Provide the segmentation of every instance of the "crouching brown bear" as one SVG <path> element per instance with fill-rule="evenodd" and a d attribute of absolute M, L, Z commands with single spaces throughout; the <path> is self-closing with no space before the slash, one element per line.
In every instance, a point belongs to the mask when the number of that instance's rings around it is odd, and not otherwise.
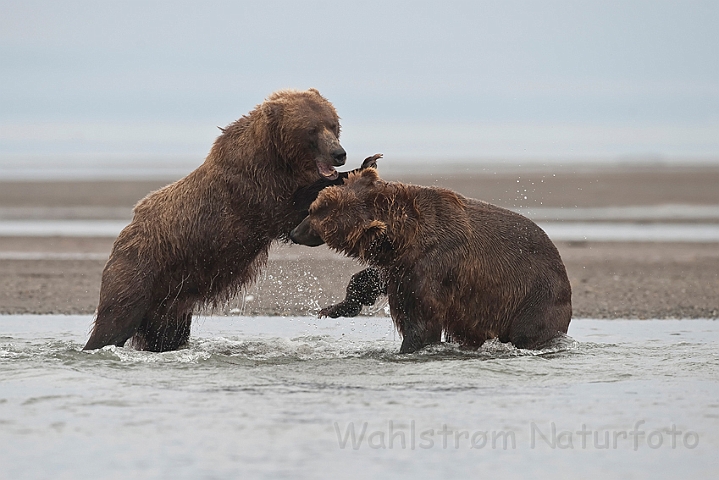
<path fill-rule="evenodd" d="M 346 154 L 339 142 L 340 124 L 334 106 L 315 89 L 304 91 L 285 90 L 274 93 L 247 115 L 228 126 L 216 140 L 204 163 L 186 177 L 149 195 L 136 205 L 132 222 L 118 236 L 102 275 L 99 305 L 86 350 L 112 345 L 122 346 L 129 338 L 135 348 L 153 351 L 174 350 L 188 342 L 193 310 L 199 304 L 217 304 L 228 299 L 253 278 L 266 261 L 271 242 L 288 236 L 291 230 L 305 218 L 309 206 L 323 187 L 342 183 L 347 174 L 339 174 L 334 168 L 345 164 Z M 363 166 L 375 165 L 376 156 L 366 160 Z"/>
<path fill-rule="evenodd" d="M 310 245 L 325 243 L 330 247 L 375 268 L 381 278 L 368 282 L 373 284 L 384 283 L 393 320 L 403 338 L 400 353 L 413 352 L 431 343 L 440 342 L 443 331 L 447 339 L 475 349 L 489 339 L 496 338 L 520 348 L 538 348 L 561 333 L 566 333 L 571 319 L 571 289 L 564 265 L 556 248 L 543 230 L 530 220 L 514 212 L 440 188 L 416 186 L 381 180 L 373 168 L 350 175 L 343 186 L 333 186 L 322 191 L 309 209 L 309 216 L 289 234 L 294 242 Z M 358 275 L 366 276 L 369 269 Z"/>

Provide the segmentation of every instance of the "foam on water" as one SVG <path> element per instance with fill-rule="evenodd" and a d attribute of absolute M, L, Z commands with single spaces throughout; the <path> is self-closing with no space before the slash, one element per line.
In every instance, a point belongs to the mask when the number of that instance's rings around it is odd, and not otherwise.
<path fill-rule="evenodd" d="M 88 316 L 0 316 L 0 463 L 7 478 L 70 478 L 101 473 L 103 477 L 364 478 L 389 474 L 394 477 L 456 476 L 463 479 L 482 471 L 510 478 L 556 474 L 594 478 L 621 473 L 639 478 L 673 475 L 707 477 L 719 467 L 715 454 L 719 441 L 719 352 L 719 320 L 573 321 L 570 332 L 538 351 L 521 350 L 493 340 L 474 352 L 449 344 L 432 345 L 412 355 L 398 355 L 400 341 L 387 318 L 317 319 L 306 317 L 206 317 L 196 320 L 190 345 L 176 352 L 152 353 L 111 346 L 91 353 L 81 351 L 91 320 Z M 491 440 L 493 434 L 510 435 L 513 441 L 505 447 Z M 635 450 L 631 432 L 636 428 L 644 432 Z M 617 447 L 601 448 L 605 434 Z M 490 440 L 480 448 L 485 433 Z M 454 433 L 440 436 L 443 428 Z"/>

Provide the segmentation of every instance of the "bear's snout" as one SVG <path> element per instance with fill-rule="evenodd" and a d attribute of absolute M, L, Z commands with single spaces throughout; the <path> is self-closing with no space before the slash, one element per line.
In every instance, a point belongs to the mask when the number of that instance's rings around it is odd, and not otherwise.
<path fill-rule="evenodd" d="M 346 161 L 346 152 L 343 147 L 339 146 L 330 153 L 334 161 L 333 164 L 335 166 L 343 166 Z"/>
<path fill-rule="evenodd" d="M 290 232 L 290 238 L 293 243 L 314 247 L 325 243 L 323 239 L 310 227 L 309 215 L 296 227 Z"/>

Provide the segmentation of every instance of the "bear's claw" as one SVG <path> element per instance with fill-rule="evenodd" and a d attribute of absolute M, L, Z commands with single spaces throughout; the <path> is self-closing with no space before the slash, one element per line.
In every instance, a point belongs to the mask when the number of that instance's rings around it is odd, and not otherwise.
<path fill-rule="evenodd" d="M 376 154 L 374 155 L 366 158 L 363 162 L 360 168 L 360 169 L 371 168 L 377 168 L 377 160 L 381 158 L 383 158 L 383 154 Z"/>

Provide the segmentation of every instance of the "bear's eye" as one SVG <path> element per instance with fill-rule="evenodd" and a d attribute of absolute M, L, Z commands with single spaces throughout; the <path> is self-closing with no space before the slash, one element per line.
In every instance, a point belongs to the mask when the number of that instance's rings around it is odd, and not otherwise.
<path fill-rule="evenodd" d="M 317 130 L 318 131 L 316 127 L 310 127 L 312 128 L 308 129 L 308 133 L 309 135 L 313 135 L 317 134 Z"/>

